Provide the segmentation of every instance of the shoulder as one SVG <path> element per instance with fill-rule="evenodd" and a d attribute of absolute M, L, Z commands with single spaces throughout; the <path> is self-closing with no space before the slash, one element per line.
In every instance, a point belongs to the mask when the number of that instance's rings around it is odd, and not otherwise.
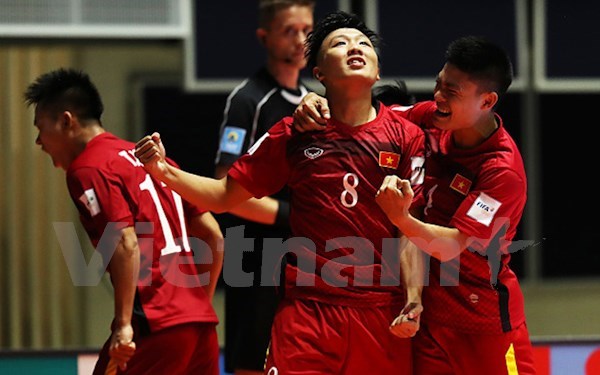
<path fill-rule="evenodd" d="M 424 135 L 423 130 L 416 124 L 410 120 L 405 116 L 403 112 L 395 109 L 400 106 L 391 106 L 389 107 L 382 104 L 381 106 L 381 110 L 386 112 L 382 115 L 386 118 L 390 120 L 389 122 L 400 129 L 405 133 L 413 137 L 423 137 Z"/>
<path fill-rule="evenodd" d="M 67 176 L 72 175 L 83 175 L 87 174 L 100 173 L 104 175 L 118 175 L 124 173 L 131 173 L 131 168 L 143 165 L 137 159 L 134 154 L 135 144 L 117 137 L 109 133 L 105 133 L 89 142 L 85 150 L 75 159 L 67 172 Z"/>
<path fill-rule="evenodd" d="M 258 102 L 270 92 L 277 87 L 261 70 L 252 76 L 247 78 L 235 87 L 230 94 L 230 99 L 252 101 Z"/>

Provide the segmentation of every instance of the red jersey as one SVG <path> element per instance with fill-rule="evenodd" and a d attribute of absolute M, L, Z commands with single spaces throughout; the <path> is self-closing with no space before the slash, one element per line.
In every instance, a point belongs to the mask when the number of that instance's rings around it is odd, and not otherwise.
<path fill-rule="evenodd" d="M 183 201 L 180 196 L 157 181 L 152 179 L 134 155 L 135 145 L 108 133 L 102 133 L 91 140 L 84 151 L 74 160 L 67 172 L 67 183 L 70 194 L 79 211 L 81 221 L 93 244 L 104 257 L 106 265 L 114 250 L 114 243 L 106 245 L 111 234 L 116 234 L 115 230 L 135 225 L 140 251 L 140 271 L 134 309 L 134 316 L 147 320 L 150 330 L 154 331 L 179 324 L 191 322 L 218 322 L 217 317 L 205 292 L 198 279 L 187 235 L 186 220 L 202 212 Z M 181 257 L 190 257 L 185 262 Z"/>
<path fill-rule="evenodd" d="M 466 150 L 455 148 L 450 133 L 433 127 L 431 119 L 436 107 L 434 102 L 422 102 L 410 107 L 397 107 L 393 109 L 424 128 L 427 139 L 426 175 L 423 192 L 426 200 L 424 211 L 425 222 L 455 228 L 475 239 L 470 248 L 462 252 L 459 257 L 451 261 L 442 263 L 432 257 L 431 262 L 429 286 L 423 289 L 424 319 L 456 329 L 474 333 L 497 333 L 506 332 L 521 325 L 525 320 L 523 296 L 515 274 L 509 267 L 510 255 L 508 247 L 515 235 L 526 201 L 527 182 L 521 155 L 514 141 L 504 128 L 501 118 L 496 115 L 499 128 L 482 144 L 475 148 Z"/>
<path fill-rule="evenodd" d="M 293 131 L 292 118 L 285 118 L 270 129 L 230 170 L 229 175 L 256 197 L 269 196 L 287 184 L 291 191 L 290 224 L 294 238 L 288 241 L 288 250 L 296 254 L 296 261 L 288 264 L 285 271 L 286 296 L 311 299 L 328 303 L 356 306 L 390 305 L 404 302 L 404 297 L 397 280 L 393 284 L 388 277 L 399 269 L 398 263 L 393 259 L 394 247 L 385 251 L 384 239 L 397 238 L 397 230 L 375 201 L 375 195 L 386 175 L 396 174 L 403 178 L 412 180 L 416 194 L 420 197 L 424 158 L 424 139 L 422 130 L 381 104 L 377 117 L 369 123 L 353 127 L 331 120 L 324 132 L 297 133 Z M 314 286 L 299 286 L 307 281 L 314 281 Z"/>

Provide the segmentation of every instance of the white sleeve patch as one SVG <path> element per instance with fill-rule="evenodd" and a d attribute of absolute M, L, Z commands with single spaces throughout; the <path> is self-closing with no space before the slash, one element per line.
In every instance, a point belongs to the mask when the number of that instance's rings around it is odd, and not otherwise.
<path fill-rule="evenodd" d="M 412 186 L 420 185 L 424 183 L 425 169 L 424 167 L 425 157 L 416 156 L 411 158 L 411 168 L 412 172 L 410 180 Z"/>
<path fill-rule="evenodd" d="M 395 106 L 391 108 L 394 111 L 398 111 L 403 112 L 407 111 L 412 108 L 413 108 L 412 104 L 411 106 Z"/>
<path fill-rule="evenodd" d="M 267 131 L 263 136 L 252 145 L 248 151 L 248 154 L 252 155 L 259 147 L 264 140 L 269 136 L 269 133 Z"/>
<path fill-rule="evenodd" d="M 90 213 L 92 217 L 100 213 L 101 211 L 97 197 L 93 188 L 84 191 L 85 192 L 78 198 L 86 207 Z"/>
<path fill-rule="evenodd" d="M 474 202 L 468 211 L 467 215 L 485 226 L 489 226 L 495 215 L 502 203 L 489 196 L 484 193 L 480 193 L 480 194 Z"/>

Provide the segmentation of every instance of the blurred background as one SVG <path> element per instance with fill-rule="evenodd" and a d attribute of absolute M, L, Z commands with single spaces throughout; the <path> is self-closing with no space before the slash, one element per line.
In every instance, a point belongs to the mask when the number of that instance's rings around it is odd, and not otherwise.
<path fill-rule="evenodd" d="M 36 135 L 32 112 L 23 105 L 23 91 L 38 75 L 59 67 L 74 67 L 88 72 L 105 100 L 104 126 L 114 134 L 133 141 L 154 130 L 160 131 L 172 158 L 188 171 L 211 176 L 225 100 L 230 91 L 260 65 L 265 56 L 254 35 L 257 23 L 256 1 L 241 0 L 0 0 L 0 227 L 0 352 L 18 359 L 22 353 L 52 351 L 95 352 L 107 338 L 113 310 L 111 285 L 105 277 L 88 277 L 102 271 L 69 267 L 73 254 L 84 254 L 87 265 L 93 252 L 69 199 L 62 171 L 54 169 L 49 159 L 34 143 Z M 548 364 L 547 374 L 600 374 L 600 250 L 594 175 L 598 160 L 594 128 L 599 125 L 594 108 L 600 107 L 600 28 L 596 26 L 600 3 L 581 0 L 479 0 L 406 2 L 395 0 L 317 0 L 316 19 L 335 8 L 356 13 L 383 36 L 382 84 L 401 78 L 418 99 L 430 99 L 435 78 L 443 63 L 445 46 L 456 37 L 468 34 L 484 35 L 505 47 L 514 61 L 515 81 L 498 110 L 522 150 L 529 179 L 528 203 L 517 239 L 534 241 L 535 245 L 514 254 L 512 264 L 520 278 L 525 294 L 528 326 L 542 362 Z M 60 244 L 55 227 L 64 223 L 78 235 L 79 240 Z M 318 92 L 321 86 L 306 74 L 306 83 Z M 217 297 L 216 306 L 221 312 L 222 300 Z"/>

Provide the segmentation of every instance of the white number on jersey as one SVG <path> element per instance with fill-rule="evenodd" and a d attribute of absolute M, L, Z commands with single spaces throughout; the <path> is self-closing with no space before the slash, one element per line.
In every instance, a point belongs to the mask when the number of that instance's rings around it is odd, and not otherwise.
<path fill-rule="evenodd" d="M 166 255 L 174 253 L 181 252 L 181 246 L 176 244 L 172 231 L 152 180 L 150 175 L 146 174 L 146 178 L 139 186 L 142 191 L 148 191 L 156 208 L 159 218 L 163 234 L 165 238 L 165 247 L 161 251 L 161 255 Z M 171 191 L 175 203 L 180 225 L 182 232 L 182 241 L 184 249 L 187 253 L 191 250 L 188 239 L 183 207 L 181 196 L 173 191 Z"/>
<path fill-rule="evenodd" d="M 358 202 L 358 198 L 357 191 L 354 189 L 359 185 L 359 180 L 356 174 L 352 173 L 347 173 L 343 179 L 343 184 L 344 190 L 341 194 L 341 202 L 345 207 L 350 208 L 354 207 Z"/>
<path fill-rule="evenodd" d="M 118 155 L 124 158 L 128 161 L 135 167 L 143 167 L 143 164 L 135 157 L 134 150 L 123 150 L 118 153 Z"/>

